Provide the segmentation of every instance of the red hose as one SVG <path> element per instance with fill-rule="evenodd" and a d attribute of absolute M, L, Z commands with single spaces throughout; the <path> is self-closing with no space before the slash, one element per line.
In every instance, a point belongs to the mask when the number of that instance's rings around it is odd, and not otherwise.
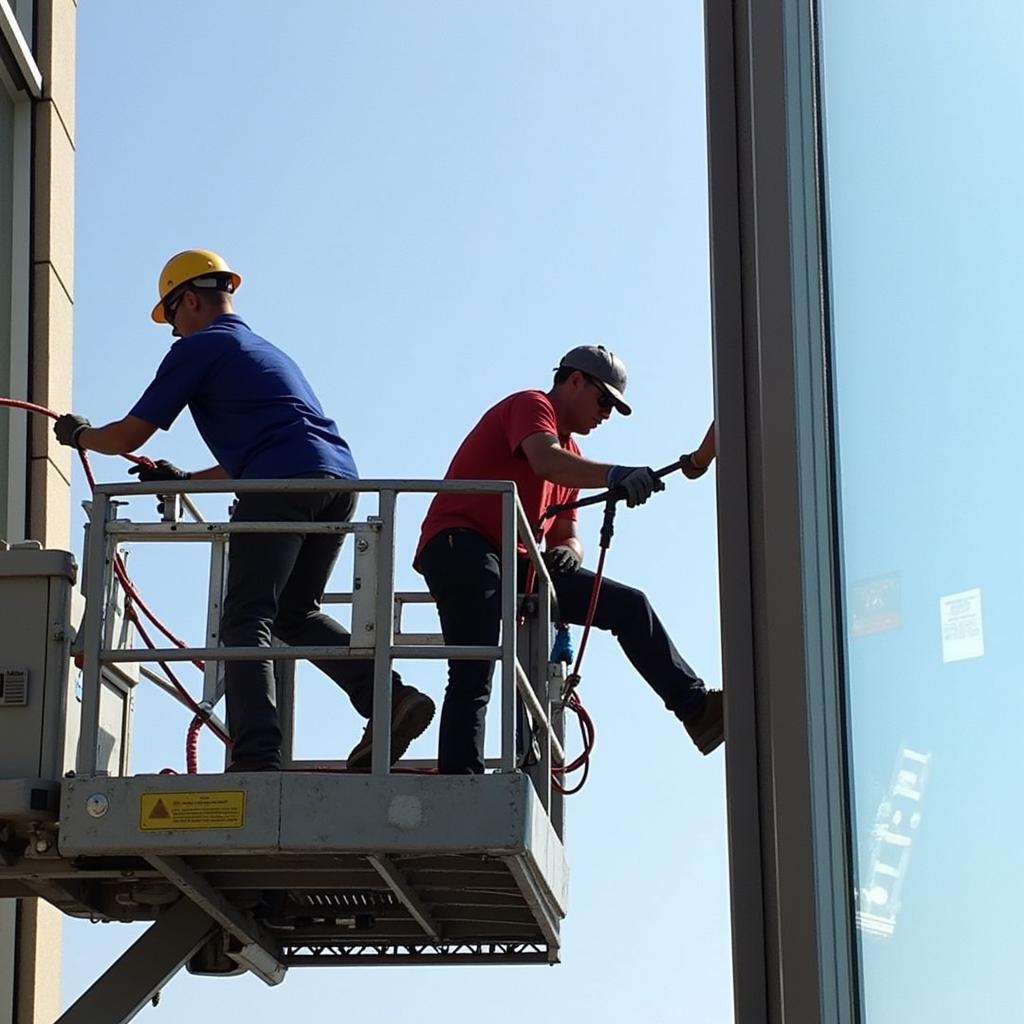
<path fill-rule="evenodd" d="M 198 774 L 198 750 L 199 734 L 204 724 L 204 718 L 201 714 L 197 714 L 190 723 L 186 738 L 186 768 L 188 774 Z"/>
<path fill-rule="evenodd" d="M 589 761 L 596 743 L 596 726 L 583 704 L 576 690 L 580 677 L 579 673 L 595 615 L 603 577 L 607 548 L 602 546 L 583 627 L 583 633 L 565 697 L 565 706 L 577 715 L 583 743 L 583 751 L 568 764 L 551 767 L 552 783 L 556 790 L 564 795 L 573 795 L 581 790 L 589 774 Z M 582 768 L 583 775 L 578 783 L 570 788 L 565 788 L 560 779 Z M 532 592 L 536 577 L 536 568 L 530 562 L 524 592 L 527 596 Z M 525 615 L 521 612 L 519 620 L 521 625 Z"/>
<path fill-rule="evenodd" d="M 576 689 L 580 680 L 580 671 L 587 644 L 592 627 L 603 578 L 607 547 L 601 547 L 599 558 L 583 628 L 583 632 L 572 673 L 570 673 L 565 705 L 577 715 L 583 742 L 583 751 L 568 764 L 552 768 L 553 784 L 562 795 L 573 795 L 581 790 L 589 775 L 590 759 L 596 743 L 596 729 L 593 721 L 583 704 Z M 558 777 L 564 777 L 583 768 L 583 775 L 578 783 L 566 789 Z"/>
<path fill-rule="evenodd" d="M 579 673 L 595 614 L 604 572 L 604 565 L 607 552 L 607 548 L 601 547 L 600 555 L 584 624 L 584 628 L 572 675 L 579 679 Z"/>
<path fill-rule="evenodd" d="M 158 661 L 168 679 L 190 709 L 227 745 L 231 745 L 231 738 L 213 722 L 209 720 L 203 708 L 198 704 L 179 680 L 166 662 Z M 133 608 L 127 615 L 136 627 L 143 641 L 150 650 L 155 649 L 155 645 Z"/>
<path fill-rule="evenodd" d="M 596 740 L 596 732 L 593 721 L 580 700 L 578 694 L 571 693 L 565 704 L 577 714 L 583 740 L 584 751 L 566 766 L 552 768 L 552 784 L 557 791 L 563 795 L 573 795 L 582 789 L 589 775 L 590 759 Z M 564 780 L 565 776 L 583 767 L 583 774 L 578 783 L 570 788 L 565 787 L 559 776 Z"/>
<path fill-rule="evenodd" d="M 152 624 L 168 639 L 178 647 L 182 649 L 186 648 L 187 644 L 170 631 L 147 605 L 128 576 L 126 569 L 121 558 L 115 558 L 114 566 L 116 575 L 130 598 L 143 612 Z M 205 662 L 199 659 L 194 659 L 192 663 L 201 671 L 205 669 Z M 156 647 L 152 643 L 150 647 Z"/>
<path fill-rule="evenodd" d="M 211 721 L 177 678 L 166 663 L 158 662 L 172 684 L 186 703 L 196 714 L 189 727 L 186 742 L 186 761 L 189 774 L 194 774 L 197 770 L 198 732 L 206 724 L 227 746 L 231 745 L 230 737 Z M 170 631 L 144 601 L 128 574 L 122 559 L 117 556 L 114 561 L 115 575 L 133 604 L 141 610 L 156 629 L 179 648 L 187 648 L 187 644 Z M 0 397 L 0 407 L 14 408 L 46 416 L 55 420 L 59 418 L 59 414 L 45 407 L 27 401 Z M 78 449 L 83 469 L 91 490 L 95 489 L 96 481 L 86 450 Z M 155 646 L 132 607 L 128 612 L 128 617 L 135 625 L 147 646 L 153 650 Z M 124 454 L 124 458 L 132 463 L 151 467 L 154 463 L 147 457 Z M 205 667 L 203 661 L 197 659 L 192 662 L 201 670 Z"/>

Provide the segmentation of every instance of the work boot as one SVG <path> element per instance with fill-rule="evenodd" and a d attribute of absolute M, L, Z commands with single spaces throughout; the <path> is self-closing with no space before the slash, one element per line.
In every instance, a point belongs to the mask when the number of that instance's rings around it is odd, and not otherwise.
<path fill-rule="evenodd" d="M 723 695 L 721 690 L 711 690 L 707 692 L 705 702 L 701 712 L 683 723 L 689 735 L 700 752 L 705 755 L 716 749 L 724 741 L 723 704 Z"/>
<path fill-rule="evenodd" d="M 435 711 L 435 704 L 429 696 L 411 687 L 399 686 L 392 693 L 391 738 L 391 765 L 397 762 L 405 753 L 412 741 L 426 730 L 433 718 Z M 351 771 L 370 771 L 372 759 L 372 719 L 367 724 L 362 737 L 347 758 L 347 768 Z"/>

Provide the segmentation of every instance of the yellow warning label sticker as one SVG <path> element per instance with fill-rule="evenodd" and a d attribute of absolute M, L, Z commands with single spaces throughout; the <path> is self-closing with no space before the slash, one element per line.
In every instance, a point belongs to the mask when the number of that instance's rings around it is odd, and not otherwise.
<path fill-rule="evenodd" d="M 150 793 L 142 794 L 140 808 L 140 830 L 166 830 L 183 829 L 204 830 L 235 829 L 245 827 L 245 790 L 231 791 Z"/>

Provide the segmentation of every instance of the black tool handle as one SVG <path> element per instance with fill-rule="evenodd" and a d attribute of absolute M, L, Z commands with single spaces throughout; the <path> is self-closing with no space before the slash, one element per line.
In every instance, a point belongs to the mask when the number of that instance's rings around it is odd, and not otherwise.
<path fill-rule="evenodd" d="M 559 514 L 565 511 L 576 509 L 608 501 L 617 501 L 627 498 L 624 489 L 618 487 L 609 489 L 573 502 L 549 505 L 544 514 L 545 519 Z M 681 460 L 677 460 L 671 464 L 654 471 L 654 476 L 659 479 L 681 468 Z"/>

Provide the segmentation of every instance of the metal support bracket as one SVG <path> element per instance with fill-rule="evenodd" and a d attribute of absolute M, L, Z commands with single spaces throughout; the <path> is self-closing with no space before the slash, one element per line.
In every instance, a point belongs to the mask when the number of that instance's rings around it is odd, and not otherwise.
<path fill-rule="evenodd" d="M 368 861 L 389 886 L 396 896 L 434 943 L 442 941 L 442 934 L 418 895 L 389 857 L 377 855 L 367 856 Z"/>
<path fill-rule="evenodd" d="M 548 699 L 553 706 L 560 707 L 564 705 L 564 694 L 567 677 L 566 665 L 562 662 L 548 662 Z"/>
<path fill-rule="evenodd" d="M 279 960 L 279 947 L 255 921 L 224 899 L 205 878 L 179 857 L 150 854 L 146 859 L 210 917 L 241 943 L 242 949 L 229 955 L 270 986 L 283 982 L 287 969 Z"/>
<path fill-rule="evenodd" d="M 58 1020 L 55 1024 L 124 1024 L 134 1018 L 138 1013 L 208 939 L 218 926 L 203 910 L 189 899 L 182 898 L 161 916 Z"/>
<path fill-rule="evenodd" d="M 360 527 L 355 534 L 350 648 L 373 652 L 377 641 L 377 597 L 381 534 L 379 524 L 370 529 Z"/>

